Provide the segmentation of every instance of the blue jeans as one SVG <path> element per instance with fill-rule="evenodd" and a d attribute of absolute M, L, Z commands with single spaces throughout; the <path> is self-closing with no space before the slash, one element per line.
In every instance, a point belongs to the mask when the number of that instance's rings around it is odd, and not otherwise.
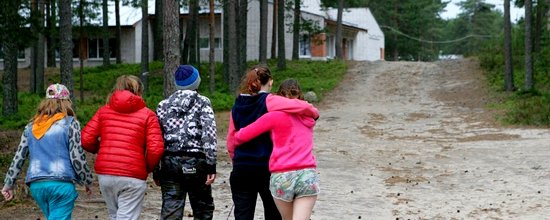
<path fill-rule="evenodd" d="M 31 182 L 30 187 L 31 195 L 41 209 L 47 219 L 52 220 L 70 220 L 74 208 L 74 204 L 78 196 L 78 194 L 73 183 L 69 182 L 59 181 L 40 181 L 38 182 Z"/>

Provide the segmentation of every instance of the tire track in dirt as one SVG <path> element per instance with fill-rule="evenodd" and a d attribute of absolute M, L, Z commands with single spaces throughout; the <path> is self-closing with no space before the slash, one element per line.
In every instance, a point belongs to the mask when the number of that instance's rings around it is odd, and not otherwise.
<path fill-rule="evenodd" d="M 314 219 L 479 219 L 505 219 L 546 218 L 546 210 L 550 210 L 550 181 L 548 143 L 550 136 L 545 129 L 517 129 L 500 127 L 489 117 L 490 113 L 483 108 L 488 101 L 484 87 L 484 79 L 474 60 L 457 60 L 445 62 L 426 63 L 420 62 L 368 62 L 355 65 L 340 86 L 326 98 L 321 109 L 321 117 L 316 128 L 315 140 L 323 191 L 315 208 Z"/>

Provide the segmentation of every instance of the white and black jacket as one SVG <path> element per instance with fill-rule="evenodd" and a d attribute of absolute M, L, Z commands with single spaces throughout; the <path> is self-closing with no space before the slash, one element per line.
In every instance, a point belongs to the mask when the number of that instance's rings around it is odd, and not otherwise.
<path fill-rule="evenodd" d="M 164 155 L 183 155 L 187 154 L 196 155 L 197 153 L 204 154 L 207 165 L 206 172 L 212 174 L 216 174 L 216 156 L 217 152 L 216 148 L 217 144 L 215 115 L 210 100 L 206 97 L 199 94 L 195 91 L 187 90 L 178 90 L 169 97 L 159 103 L 156 112 L 163 133 L 164 141 Z"/>

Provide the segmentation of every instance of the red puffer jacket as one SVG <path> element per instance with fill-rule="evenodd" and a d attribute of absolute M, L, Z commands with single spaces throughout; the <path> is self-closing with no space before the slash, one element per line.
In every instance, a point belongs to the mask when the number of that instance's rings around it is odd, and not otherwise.
<path fill-rule="evenodd" d="M 163 153 L 163 139 L 159 123 L 155 113 L 147 108 L 142 98 L 128 91 L 115 91 L 110 98 L 109 103 L 99 109 L 81 132 L 82 147 L 87 151 L 98 154 L 95 164 L 95 170 L 97 174 L 132 177 L 145 180 L 150 172 L 154 170 L 161 158 Z"/>

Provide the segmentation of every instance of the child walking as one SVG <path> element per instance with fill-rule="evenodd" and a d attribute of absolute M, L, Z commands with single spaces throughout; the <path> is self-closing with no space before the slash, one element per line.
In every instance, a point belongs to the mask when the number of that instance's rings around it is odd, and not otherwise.
<path fill-rule="evenodd" d="M 258 194 L 261 198 L 264 209 L 264 218 L 267 220 L 277 220 L 282 218 L 270 193 L 269 187 L 270 175 L 268 164 L 273 145 L 272 140 L 267 132 L 243 144 L 239 147 L 228 145 L 227 149 L 232 161 L 233 168 L 230 177 L 231 192 L 233 201 L 235 205 L 234 214 L 236 220 L 253 220 Z M 248 70 L 241 83 L 240 94 L 236 99 L 231 111 L 228 131 L 228 135 L 237 130 L 249 125 L 268 112 L 275 111 L 281 111 L 298 114 L 308 117 L 315 118 L 319 117 L 318 111 L 310 104 L 302 100 L 288 98 L 270 94 L 273 82 L 273 79 L 269 68 L 262 66 L 256 66 Z"/>
<path fill-rule="evenodd" d="M 112 92 L 108 98 L 108 103 L 98 110 L 84 128 L 82 132 L 82 145 L 85 150 L 98 155 L 95 164 L 95 170 L 98 176 L 99 184 L 102 196 L 106 203 L 110 220 L 125 219 L 139 219 L 147 186 L 146 181 L 148 173 L 152 172 L 157 165 L 163 153 L 163 141 L 158 120 L 154 112 L 146 107 L 145 103 L 141 96 L 143 92 L 143 85 L 138 77 L 133 75 L 123 75 L 118 78 Z"/>
<path fill-rule="evenodd" d="M 13 190 L 16 179 L 26 159 L 30 158 L 25 182 L 30 188 L 31 194 L 47 219 L 52 220 L 70 220 L 78 194 L 75 188 L 74 182 L 85 186 L 87 194 L 91 196 L 92 175 L 87 163 L 85 154 L 81 146 L 80 133 L 80 125 L 72 108 L 69 91 L 63 84 L 51 84 L 46 91 L 46 98 L 41 101 L 34 116 L 29 124 L 24 129 L 19 146 L 7 173 L 4 182 L 2 193 L 5 199 L 9 201 L 14 198 Z"/>
<path fill-rule="evenodd" d="M 216 177 L 216 160 L 217 148 L 216 125 L 214 113 L 210 100 L 196 91 L 200 83 L 200 76 L 198 70 L 190 65 L 180 65 L 174 74 L 176 90 L 171 96 L 160 102 L 156 112 L 163 131 L 163 135 L 165 143 L 164 155 L 158 168 L 154 173 L 153 177 L 156 184 L 161 186 L 162 194 L 162 200 L 161 219 L 182 219 L 185 203 L 186 195 L 188 195 L 193 213 L 194 219 L 208 220 L 213 218 L 214 205 L 211 186 Z"/>
<path fill-rule="evenodd" d="M 243 128 L 238 131 L 234 131 L 228 135 L 228 147 L 234 148 L 263 134 L 269 132 L 273 141 L 273 149 L 269 161 L 269 169 L 271 173 L 269 188 L 274 199 L 278 210 L 284 220 L 309 220 L 319 192 L 319 178 L 316 169 L 316 161 L 312 152 L 313 146 L 313 128 L 315 124 L 315 120 L 310 117 L 278 111 L 273 111 L 265 114 L 253 123 Z M 290 79 L 284 81 L 279 88 L 278 95 L 296 99 L 303 99 L 303 94 L 296 80 Z"/>

